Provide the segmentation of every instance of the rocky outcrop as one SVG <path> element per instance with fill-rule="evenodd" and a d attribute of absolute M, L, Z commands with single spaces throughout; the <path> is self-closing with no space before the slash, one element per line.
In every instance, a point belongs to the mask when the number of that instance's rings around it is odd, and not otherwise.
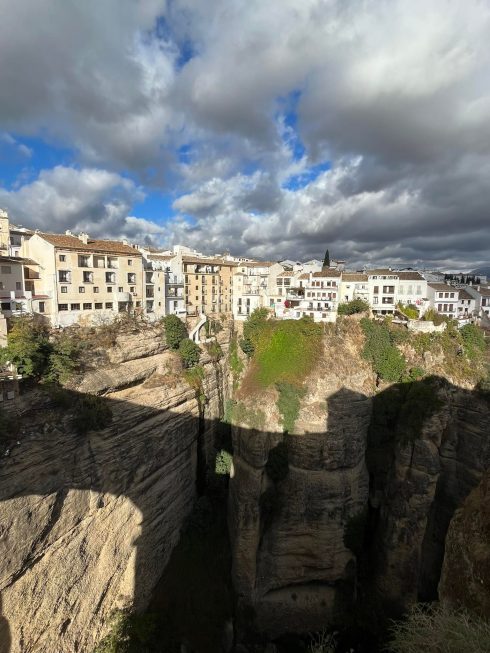
<path fill-rule="evenodd" d="M 455 513 L 450 524 L 445 545 L 445 553 L 439 590 L 440 601 L 454 608 L 464 608 L 490 620 L 490 473 L 487 472 L 478 486 L 468 496 L 461 507 Z"/>
<path fill-rule="evenodd" d="M 401 612 L 410 602 L 436 600 L 448 526 L 454 513 L 490 466 L 490 444 L 488 440 L 488 404 L 484 397 L 475 392 L 463 390 L 439 379 L 436 383 L 437 407 L 425 421 L 413 439 L 404 430 L 407 417 L 423 407 L 402 402 L 397 409 L 396 393 L 401 389 L 391 388 L 384 397 L 378 397 L 380 410 L 374 410 L 368 453 L 368 464 L 371 477 L 370 501 L 373 527 L 374 579 L 380 595 L 391 613 L 397 606 Z"/>
<path fill-rule="evenodd" d="M 69 411 L 54 408 L 51 401 L 34 389 L 22 397 L 19 441 L 0 462 L 0 589 L 2 600 L 1 653 L 90 653 L 105 631 L 113 608 L 127 606 L 144 607 L 179 538 L 180 529 L 195 500 L 199 449 L 210 451 L 226 388 L 226 374 L 215 371 L 221 366 L 204 358 L 204 405 L 179 372 L 173 355 L 155 335 L 142 333 L 124 335 L 124 343 L 108 354 L 104 368 L 88 371 L 79 381 L 77 391 L 103 393 L 114 419 L 108 428 L 81 436 L 74 431 Z"/>
<path fill-rule="evenodd" d="M 284 444 L 274 394 L 261 397 L 260 406 L 267 416 L 267 423 L 261 432 L 239 427 L 234 429 L 234 474 L 230 484 L 229 518 L 233 556 L 233 578 L 242 614 L 253 621 L 254 628 L 273 637 L 285 632 L 301 632 L 318 630 L 331 620 L 339 581 L 352 582 L 355 575 L 355 557 L 344 543 L 344 532 L 349 521 L 364 509 L 368 496 L 368 477 L 365 462 L 365 452 L 371 408 L 370 399 L 366 394 L 373 386 L 372 373 L 359 359 L 347 341 L 341 352 L 325 342 L 325 353 L 308 383 L 294 434 L 288 436 Z M 286 474 L 277 473 L 281 467 L 286 467 Z"/>

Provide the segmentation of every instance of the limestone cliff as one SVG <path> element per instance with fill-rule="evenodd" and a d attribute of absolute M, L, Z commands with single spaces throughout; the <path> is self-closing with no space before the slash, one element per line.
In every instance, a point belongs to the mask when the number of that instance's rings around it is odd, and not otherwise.
<path fill-rule="evenodd" d="M 0 462 L 0 588 L 2 600 L 1 653 L 89 653 L 103 635 L 113 608 L 125 606 L 144 607 L 177 541 L 183 523 L 195 500 L 198 462 L 211 452 L 216 421 L 220 416 L 227 381 L 217 365 L 203 355 L 205 405 L 199 405 L 195 391 L 182 379 L 174 354 L 167 350 L 158 328 L 121 335 L 107 351 L 100 350 L 83 376 L 73 383 L 73 391 L 103 394 L 113 413 L 112 423 L 106 429 L 77 436 L 72 425 L 69 410 L 56 409 L 46 395 L 33 388 L 24 394 L 19 408 L 20 432 L 18 442 Z"/>
<path fill-rule="evenodd" d="M 287 473 L 283 479 L 275 480 L 274 461 L 281 452 L 282 430 L 273 392 L 260 397 L 260 408 L 267 414 L 267 422 L 260 431 L 236 426 L 233 431 L 234 455 L 234 474 L 230 484 L 230 528 L 232 540 L 234 585 L 244 614 L 252 615 L 253 627 L 272 636 L 285 632 L 303 632 L 321 629 L 332 619 L 337 582 L 352 580 L 355 575 L 355 557 L 344 544 L 343 535 L 348 521 L 363 510 L 368 501 L 368 477 L 365 460 L 365 453 L 371 409 L 370 395 L 374 386 L 373 376 L 369 367 L 359 359 L 355 343 L 347 334 L 342 344 L 325 338 L 325 348 L 311 377 L 305 384 L 306 391 L 294 434 L 289 435 L 282 455 L 287 455 Z"/>

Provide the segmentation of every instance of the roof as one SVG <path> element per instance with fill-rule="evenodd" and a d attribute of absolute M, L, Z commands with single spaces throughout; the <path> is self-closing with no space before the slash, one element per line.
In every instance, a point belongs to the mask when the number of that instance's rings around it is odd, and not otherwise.
<path fill-rule="evenodd" d="M 490 296 L 490 288 L 488 287 L 480 287 L 480 290 L 476 289 L 479 294 L 485 296 Z"/>
<path fill-rule="evenodd" d="M 474 299 L 474 297 L 464 289 L 460 289 L 462 290 L 459 290 L 459 299 Z"/>
<path fill-rule="evenodd" d="M 414 271 L 401 271 L 396 273 L 398 276 L 400 280 L 410 280 L 423 281 L 425 280 L 423 276 L 418 272 Z"/>
<path fill-rule="evenodd" d="M 309 273 L 302 273 L 299 277 L 299 279 L 309 279 Z"/>
<path fill-rule="evenodd" d="M 32 265 L 38 265 L 38 263 L 37 263 L 31 259 L 27 258 L 20 257 L 0 256 L 0 262 L 5 263 L 18 263 Z"/>
<path fill-rule="evenodd" d="M 36 234 L 59 249 L 66 249 L 87 252 L 98 252 L 129 255 L 140 257 L 142 256 L 141 252 L 130 246 L 120 241 L 88 239 L 87 244 L 75 236 L 57 234 L 43 233 Z"/>
<path fill-rule="evenodd" d="M 285 271 L 277 275 L 277 277 L 290 277 L 294 276 L 295 273 L 292 271 Z"/>
<path fill-rule="evenodd" d="M 239 264 L 235 261 L 231 261 L 217 257 L 213 258 L 203 258 L 188 256 L 183 256 L 182 259 L 183 263 L 187 263 L 205 265 L 217 265 L 235 267 Z"/>
<path fill-rule="evenodd" d="M 369 276 L 376 275 L 387 275 L 394 276 L 398 277 L 400 273 L 393 270 L 385 268 L 385 269 L 380 268 L 382 269 L 377 269 L 367 270 L 366 272 Z"/>
<path fill-rule="evenodd" d="M 241 261 L 237 264 L 244 267 L 270 267 L 276 264 L 275 262 L 267 261 Z"/>
<path fill-rule="evenodd" d="M 343 272 L 342 275 L 342 280 L 345 281 L 366 281 L 368 280 L 368 276 L 367 274 L 359 273 L 355 273 Z"/>
<path fill-rule="evenodd" d="M 168 255 L 154 254 L 150 254 L 147 258 L 149 259 L 147 260 L 167 261 L 172 259 L 175 258 L 175 255 Z"/>
<path fill-rule="evenodd" d="M 314 277 L 341 277 L 342 275 L 341 271 L 338 270 L 334 268 L 323 268 L 322 270 L 317 272 L 313 272 L 312 275 Z"/>
<path fill-rule="evenodd" d="M 430 282 L 428 285 L 433 289 L 439 292 L 443 291 L 446 292 L 460 292 L 453 286 L 451 286 L 447 284 L 443 283 Z"/>

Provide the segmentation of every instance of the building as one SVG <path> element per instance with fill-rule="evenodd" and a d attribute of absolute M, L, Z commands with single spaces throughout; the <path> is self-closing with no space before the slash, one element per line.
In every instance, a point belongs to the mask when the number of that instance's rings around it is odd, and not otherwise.
<path fill-rule="evenodd" d="M 423 276 L 417 271 L 397 271 L 398 278 L 397 299 L 397 303 L 400 302 L 405 305 L 412 305 L 419 309 L 421 314 L 425 311 L 429 304 L 427 294 L 427 282 Z"/>
<path fill-rule="evenodd" d="M 368 303 L 369 301 L 369 287 L 367 274 L 354 272 L 342 272 L 340 291 L 340 303 L 346 303 L 356 299 L 359 299 Z"/>
<path fill-rule="evenodd" d="M 475 317 L 477 314 L 477 310 L 476 306 L 477 300 L 468 291 L 464 289 L 459 289 L 458 312 L 457 314 L 458 320 L 468 320 Z"/>
<path fill-rule="evenodd" d="M 184 254 L 179 253 L 175 259 L 174 265 L 182 267 L 184 279 L 184 293 L 187 316 L 230 314 L 233 310 L 233 274 L 238 264 L 234 261 L 227 260 L 219 257 L 203 257 Z"/>
<path fill-rule="evenodd" d="M 40 277 L 38 281 L 45 296 L 45 313 L 53 326 L 67 326 L 78 323 L 95 324 L 113 319 L 119 312 L 142 311 L 143 291 L 143 273 L 142 254 L 136 249 L 125 242 L 90 239 L 87 234 L 74 235 L 68 232 L 64 235 L 35 232 L 29 240 L 28 245 L 30 256 L 39 263 Z"/>
<path fill-rule="evenodd" d="M 255 261 L 239 261 L 233 276 L 233 314 L 235 319 L 244 320 L 257 308 L 266 306 L 270 307 L 270 300 L 269 293 L 270 287 L 271 269 L 276 268 L 278 273 L 283 271 L 282 266 L 273 262 Z M 275 275 L 271 276 L 275 281 Z"/>
<path fill-rule="evenodd" d="M 300 277 L 300 286 L 304 293 L 304 297 L 299 300 L 299 306 L 302 316 L 308 315 L 314 319 L 314 321 L 335 322 L 340 298 L 341 282 L 342 274 L 339 269 L 330 267 L 317 272 L 303 273 Z"/>
<path fill-rule="evenodd" d="M 427 286 L 427 293 L 430 304 L 438 313 L 447 317 L 454 318 L 458 315 L 459 295 L 459 290 L 454 287 L 444 283 L 429 282 Z"/>
<path fill-rule="evenodd" d="M 477 316 L 490 318 L 490 287 L 482 285 L 478 285 L 476 286 L 465 286 L 464 291 L 468 294 L 475 300 L 475 307 L 474 309 Z"/>
<path fill-rule="evenodd" d="M 388 268 L 389 269 L 376 269 L 367 271 L 369 296 L 369 303 L 374 314 L 387 315 L 394 314 L 396 305 L 398 281 L 398 273 Z"/>

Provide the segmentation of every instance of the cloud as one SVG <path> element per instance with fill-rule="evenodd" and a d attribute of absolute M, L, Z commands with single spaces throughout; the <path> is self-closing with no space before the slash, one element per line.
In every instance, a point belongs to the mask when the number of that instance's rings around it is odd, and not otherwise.
<path fill-rule="evenodd" d="M 321 257 L 325 248 L 355 264 L 368 261 L 472 264 L 489 260 L 485 248 L 490 239 L 488 177 L 490 170 L 490 5 L 479 0 L 285 0 L 277 4 L 253 0 L 179 0 L 136 3 L 126 0 L 77 3 L 6 0 L 0 24 L 0 85 L 7 90 L 0 105 L 0 129 L 16 134 L 39 134 L 71 146 L 78 154 L 77 166 L 43 171 L 36 180 L 0 194 L 0 202 L 9 204 L 29 222 L 82 225 L 98 234 L 148 236 L 165 243 L 183 241 L 209 251 L 227 250 L 267 257 Z M 172 189 L 176 216 L 161 226 L 132 215 L 141 186 Z"/>

